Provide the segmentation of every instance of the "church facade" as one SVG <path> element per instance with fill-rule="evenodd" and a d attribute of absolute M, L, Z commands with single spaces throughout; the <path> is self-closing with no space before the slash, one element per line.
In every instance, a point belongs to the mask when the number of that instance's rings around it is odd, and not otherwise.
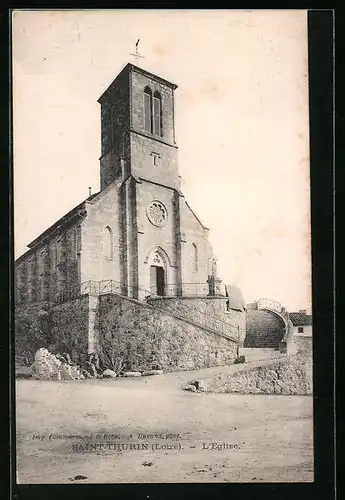
<path fill-rule="evenodd" d="M 239 290 L 222 284 L 217 275 L 211 246 L 208 240 L 208 230 L 199 219 L 181 192 L 178 168 L 178 149 L 175 138 L 174 95 L 177 85 L 132 64 L 127 64 L 98 100 L 101 110 L 100 192 L 93 194 L 50 227 L 28 245 L 29 250 L 15 261 L 15 292 L 16 307 L 23 308 L 42 302 L 49 303 L 52 337 L 56 338 L 55 349 L 67 350 L 77 361 L 81 352 L 90 354 L 98 350 L 104 338 L 118 342 L 118 349 L 128 360 L 127 366 L 136 369 L 158 366 L 166 370 L 189 369 L 230 363 L 235 359 L 237 346 L 243 343 L 245 332 L 245 306 Z"/>
<path fill-rule="evenodd" d="M 208 231 L 190 207 L 180 189 L 174 122 L 174 93 L 176 85 L 128 63 L 99 99 L 101 107 L 101 149 L 100 168 L 101 190 L 72 210 L 28 245 L 30 250 L 16 261 L 16 286 L 18 301 L 53 301 L 66 292 L 72 292 L 84 283 L 111 280 L 117 284 L 122 294 L 140 299 L 150 294 L 164 295 L 182 295 L 184 284 L 205 284 L 209 276 L 212 249 L 208 241 Z"/>

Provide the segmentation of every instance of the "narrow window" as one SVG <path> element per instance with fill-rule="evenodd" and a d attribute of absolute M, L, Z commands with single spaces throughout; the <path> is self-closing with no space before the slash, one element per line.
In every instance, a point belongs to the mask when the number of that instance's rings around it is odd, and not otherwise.
<path fill-rule="evenodd" d="M 198 249 L 195 243 L 192 243 L 193 249 L 193 253 L 194 271 L 198 271 Z"/>
<path fill-rule="evenodd" d="M 45 277 L 44 273 L 45 267 L 45 250 L 44 250 L 40 252 L 39 257 L 39 276 L 40 296 L 41 299 L 44 300 L 45 286 Z"/>
<path fill-rule="evenodd" d="M 51 245 L 50 249 L 51 255 L 50 253 L 51 271 L 54 273 L 56 271 L 57 259 L 57 248 L 56 243 L 53 242 Z"/>
<path fill-rule="evenodd" d="M 298 333 L 303 333 L 304 330 L 303 327 L 298 327 Z"/>
<path fill-rule="evenodd" d="M 103 241 L 103 251 L 105 258 L 109 259 L 113 259 L 113 233 L 110 227 L 106 226 L 104 230 Z"/>
<path fill-rule="evenodd" d="M 116 138 L 116 113 L 115 108 L 113 105 L 111 108 L 111 129 L 110 127 L 111 133 L 111 143 L 114 143 Z"/>
<path fill-rule="evenodd" d="M 153 165 L 154 167 L 158 166 L 160 157 L 161 156 L 157 153 L 153 153 L 155 152 L 151 153 L 153 161 Z"/>
<path fill-rule="evenodd" d="M 76 250 L 77 256 L 80 253 L 81 249 L 81 227 L 79 224 L 76 229 Z"/>
<path fill-rule="evenodd" d="M 154 127 L 153 128 L 153 132 L 155 135 L 162 136 L 162 110 L 161 97 L 159 93 L 155 91 L 153 101 L 153 116 L 154 118 L 153 123 Z"/>
<path fill-rule="evenodd" d="M 152 93 L 151 91 L 147 86 L 144 90 L 143 99 L 144 97 L 144 126 L 145 130 L 151 133 L 152 133 Z"/>

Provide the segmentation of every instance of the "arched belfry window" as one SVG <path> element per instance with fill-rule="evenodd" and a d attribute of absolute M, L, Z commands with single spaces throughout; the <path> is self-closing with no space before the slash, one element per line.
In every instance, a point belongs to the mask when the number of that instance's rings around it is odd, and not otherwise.
<path fill-rule="evenodd" d="M 112 229 L 108 226 L 107 225 L 104 229 L 103 234 L 103 249 L 104 257 L 108 259 L 113 259 L 113 233 Z"/>
<path fill-rule="evenodd" d="M 195 243 L 192 243 L 193 249 L 193 267 L 194 271 L 198 271 L 198 249 Z"/>
<path fill-rule="evenodd" d="M 160 93 L 156 91 L 154 94 L 153 99 L 153 133 L 156 135 L 162 136 L 162 101 Z"/>
<path fill-rule="evenodd" d="M 145 130 L 151 133 L 152 133 L 152 93 L 149 87 L 145 87 L 143 95 L 144 103 L 144 126 Z"/>

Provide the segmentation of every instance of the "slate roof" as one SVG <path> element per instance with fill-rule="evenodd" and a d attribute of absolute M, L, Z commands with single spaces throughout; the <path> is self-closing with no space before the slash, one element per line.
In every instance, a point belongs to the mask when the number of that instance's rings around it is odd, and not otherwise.
<path fill-rule="evenodd" d="M 246 305 L 244 300 L 242 294 L 241 290 L 239 288 L 232 285 L 225 285 L 230 304 L 229 305 L 230 309 L 236 310 L 243 311 L 246 309 Z"/>
<path fill-rule="evenodd" d="M 312 325 L 312 316 L 305 313 L 299 312 L 293 312 L 289 313 L 290 320 L 291 320 L 294 326 L 303 326 Z"/>

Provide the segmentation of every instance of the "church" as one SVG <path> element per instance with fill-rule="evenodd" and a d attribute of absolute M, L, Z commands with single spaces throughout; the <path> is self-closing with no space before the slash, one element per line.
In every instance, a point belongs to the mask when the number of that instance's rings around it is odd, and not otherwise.
<path fill-rule="evenodd" d="M 240 313 L 241 319 L 232 320 L 232 331 L 240 331 L 242 339 L 245 307 L 240 291 L 233 287 L 226 287 L 217 276 L 212 249 L 208 239 L 209 230 L 200 220 L 181 192 L 181 179 L 178 172 L 178 147 L 175 140 L 174 92 L 178 86 L 129 62 L 99 98 L 101 125 L 100 192 L 91 195 L 27 245 L 29 250 L 15 261 L 15 277 L 16 305 L 22 305 L 43 302 L 51 302 L 53 312 L 64 306 L 76 311 L 83 297 L 97 298 L 98 303 L 106 294 L 133 300 L 138 306 L 140 302 L 155 307 L 154 299 L 160 298 L 159 307 L 171 311 L 171 299 L 175 299 L 174 311 L 180 312 L 177 317 L 195 321 L 195 305 L 191 300 L 198 300 L 200 311 L 211 318 L 213 332 L 224 329 L 224 325 L 216 329 L 216 320 L 226 323 L 226 315 Z M 96 325 L 90 326 L 90 312 L 95 306 L 89 310 L 87 333 L 89 353 L 95 348 L 99 334 Z M 55 324 L 60 329 L 61 314 Z"/>

